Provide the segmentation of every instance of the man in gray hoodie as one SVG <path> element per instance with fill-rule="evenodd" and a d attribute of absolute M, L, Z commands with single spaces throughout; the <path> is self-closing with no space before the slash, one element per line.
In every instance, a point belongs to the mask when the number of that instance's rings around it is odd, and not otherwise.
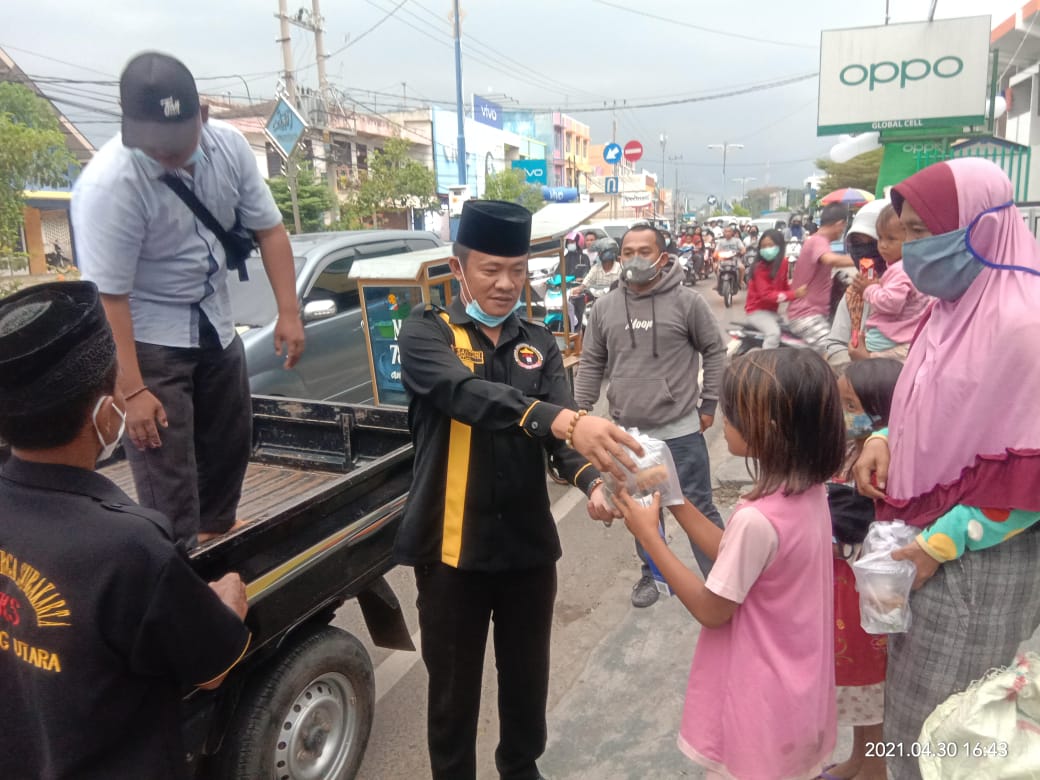
<path fill-rule="evenodd" d="M 663 236 L 649 225 L 637 225 L 623 236 L 620 257 L 622 268 L 619 286 L 598 300 L 590 313 L 573 395 L 581 408 L 591 409 L 599 397 L 604 378 L 609 380 L 607 395 L 612 419 L 623 427 L 637 427 L 641 433 L 666 441 L 673 456 L 684 495 L 720 529 L 724 524 L 712 498 L 709 457 L 703 433 L 713 423 L 724 366 L 725 350 L 716 318 L 698 292 L 682 285 L 683 269 L 669 257 Z M 659 597 L 642 548 L 637 541 L 635 550 L 643 561 L 642 576 L 633 589 L 632 602 L 635 607 L 651 606 Z M 707 575 L 712 561 L 694 545 L 692 549 L 703 573 Z M 704 387 L 697 384 L 701 358 L 704 362 Z"/>

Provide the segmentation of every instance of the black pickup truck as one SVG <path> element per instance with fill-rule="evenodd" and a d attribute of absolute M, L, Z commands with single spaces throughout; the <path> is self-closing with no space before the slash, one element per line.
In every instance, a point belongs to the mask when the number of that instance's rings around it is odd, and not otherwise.
<path fill-rule="evenodd" d="M 192 552 L 195 570 L 209 582 L 230 571 L 239 572 L 246 584 L 250 608 L 246 620 L 253 636 L 249 652 L 217 691 L 191 691 L 184 699 L 184 733 L 191 763 L 198 778 L 253 780 L 257 778 L 339 780 L 356 776 L 373 723 L 374 681 L 371 659 L 356 637 L 329 625 L 337 608 L 349 599 L 357 598 L 373 643 L 388 648 L 414 650 L 396 597 L 383 576 L 390 568 L 393 540 L 411 480 L 413 455 L 405 410 L 253 397 L 254 447 L 237 515 L 249 524 Z M 133 484 L 126 461 L 116 461 L 101 470 L 133 496 Z"/>

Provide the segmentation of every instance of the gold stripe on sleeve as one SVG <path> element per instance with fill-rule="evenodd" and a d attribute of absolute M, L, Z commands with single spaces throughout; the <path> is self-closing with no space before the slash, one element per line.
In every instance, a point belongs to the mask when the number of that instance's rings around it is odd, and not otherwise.
<path fill-rule="evenodd" d="M 453 567 L 457 567 L 461 556 L 462 537 L 470 459 L 472 431 L 471 427 L 453 419 L 450 428 L 442 540 L 442 562 Z M 453 331 L 457 356 L 473 372 L 475 363 L 466 357 L 472 355 L 473 347 L 469 334 L 463 327 L 451 324 L 447 312 L 439 314 Z"/>

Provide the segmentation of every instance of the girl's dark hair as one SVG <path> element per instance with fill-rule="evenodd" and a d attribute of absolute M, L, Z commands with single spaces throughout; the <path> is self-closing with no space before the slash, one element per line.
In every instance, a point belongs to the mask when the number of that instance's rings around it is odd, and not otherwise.
<path fill-rule="evenodd" d="M 843 374 L 858 398 L 865 412 L 876 420 L 875 429 L 883 428 L 888 425 L 891 409 L 892 397 L 903 365 L 900 361 L 890 358 L 872 358 L 850 363 Z"/>
<path fill-rule="evenodd" d="M 770 279 L 775 279 L 785 255 L 786 243 L 782 232 L 775 229 L 768 229 L 759 235 L 759 252 L 756 260 L 756 264 L 763 263 L 769 266 L 770 274 Z M 775 246 L 779 248 L 778 256 L 772 261 L 769 261 L 762 257 L 761 252 L 762 241 L 769 238 Z"/>
<path fill-rule="evenodd" d="M 836 378 L 827 363 L 812 350 L 781 348 L 753 352 L 735 359 L 724 373 L 720 400 L 723 412 L 747 443 L 748 457 L 754 459 L 752 475 L 755 483 L 747 498 L 755 499 L 782 489 L 786 495 L 797 494 L 828 480 L 841 468 L 845 453 L 845 428 Z"/>

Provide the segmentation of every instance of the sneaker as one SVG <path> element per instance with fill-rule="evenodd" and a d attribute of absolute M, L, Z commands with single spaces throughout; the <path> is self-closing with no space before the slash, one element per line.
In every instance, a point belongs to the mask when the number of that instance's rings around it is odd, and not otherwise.
<path fill-rule="evenodd" d="M 633 588 L 631 600 L 633 606 L 639 608 L 644 608 L 652 605 L 659 599 L 659 593 L 654 580 L 651 576 L 647 575 L 640 578 Z"/>

